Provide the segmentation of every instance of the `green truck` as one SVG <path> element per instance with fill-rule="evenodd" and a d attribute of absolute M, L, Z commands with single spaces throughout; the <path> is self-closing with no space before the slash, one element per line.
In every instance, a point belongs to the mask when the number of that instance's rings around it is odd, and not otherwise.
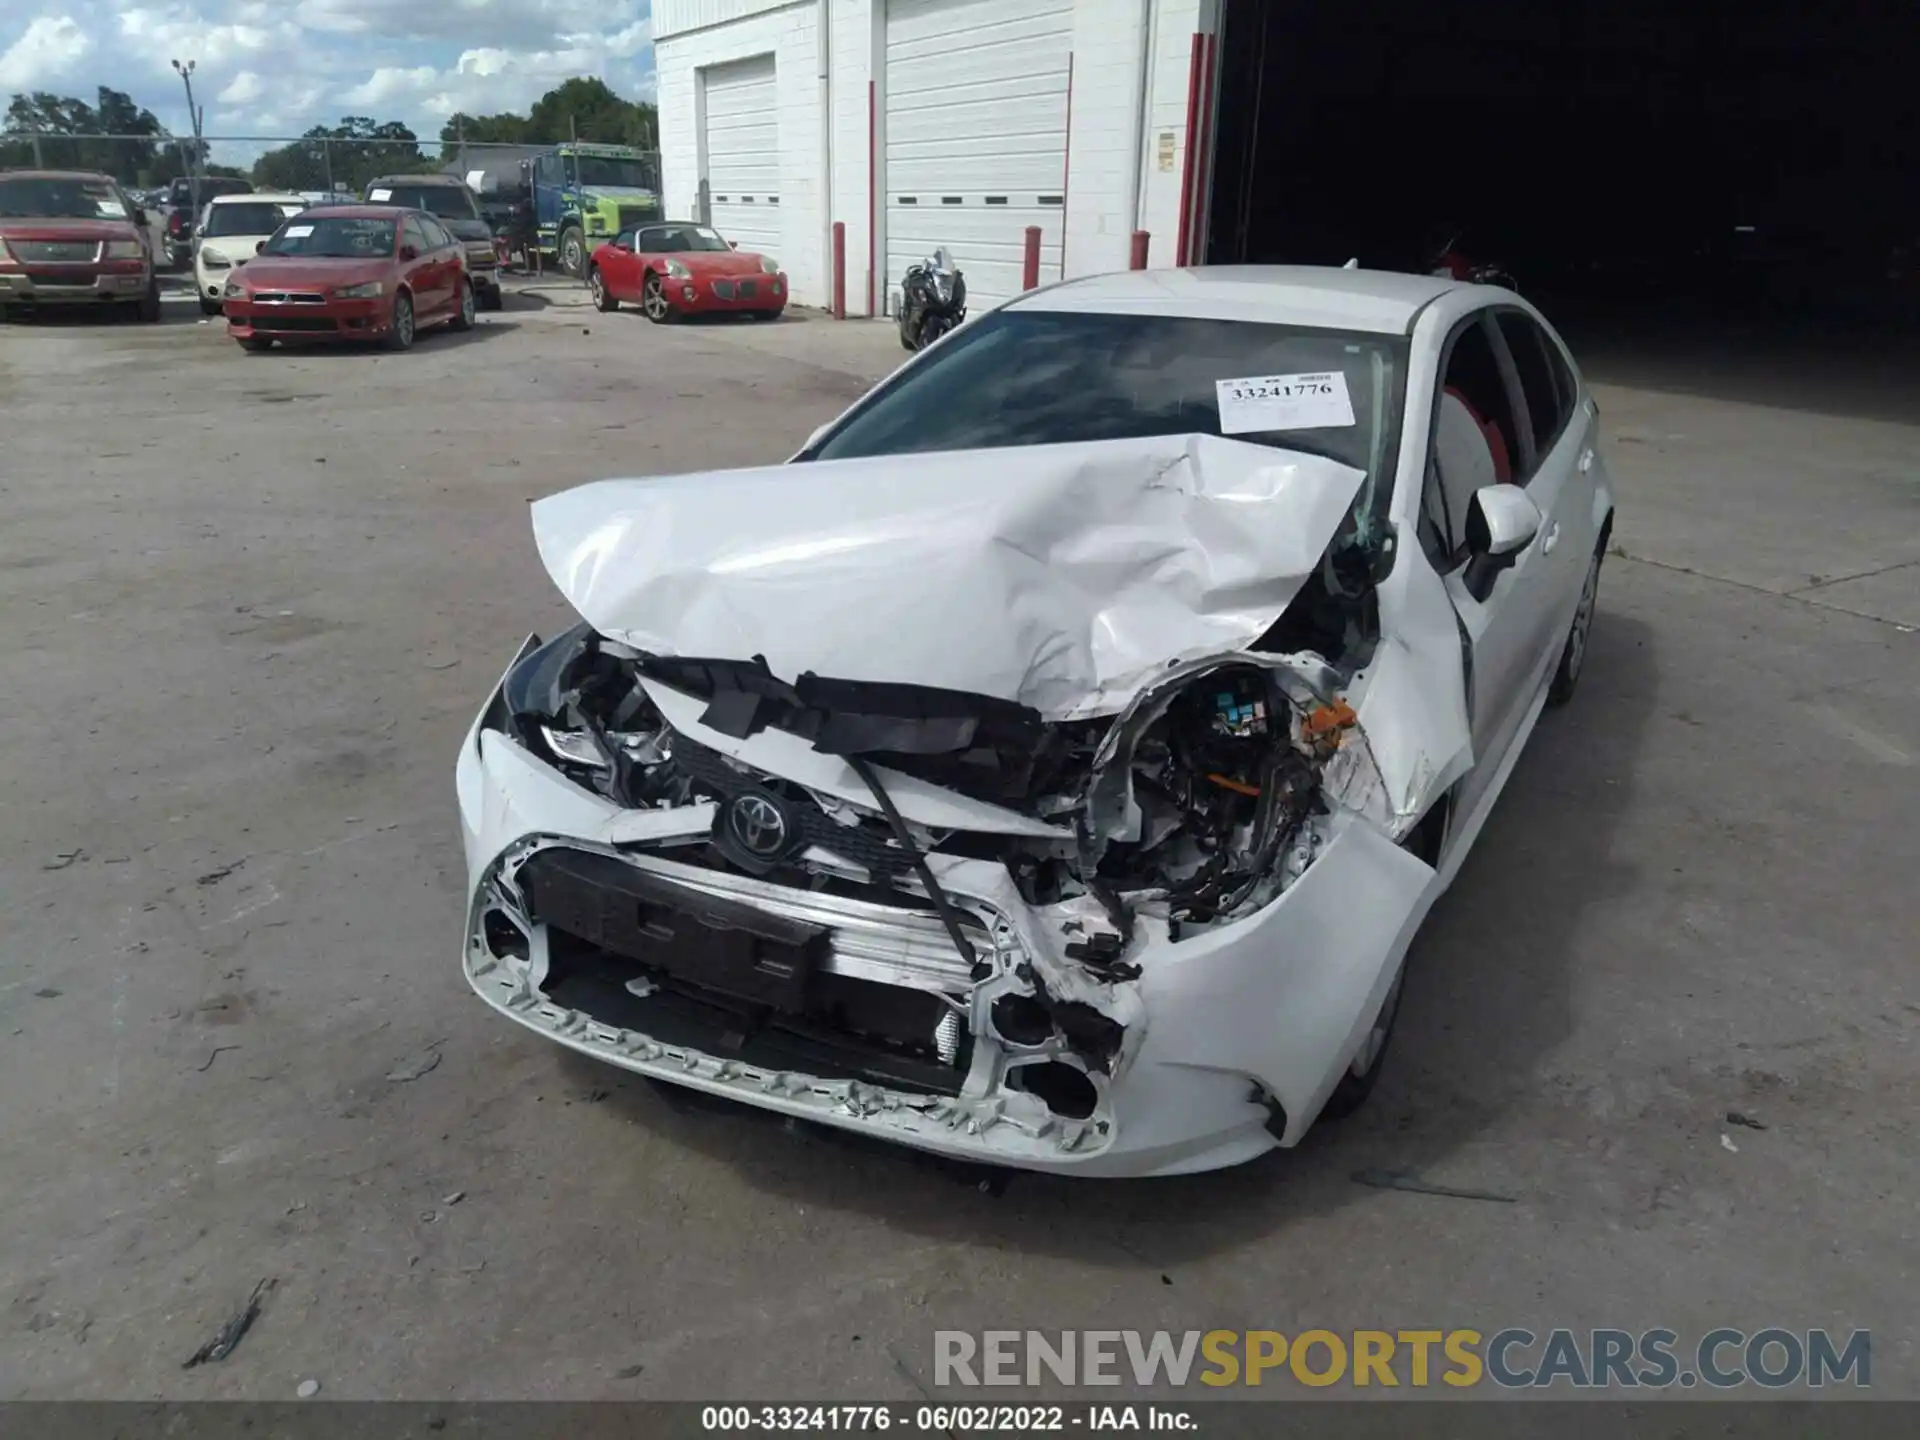
<path fill-rule="evenodd" d="M 556 264 L 570 275 L 582 276 L 592 250 L 624 229 L 662 218 L 657 155 L 629 146 L 580 142 L 560 145 L 520 164 L 528 193 L 532 235 L 527 236 L 544 262 Z"/>

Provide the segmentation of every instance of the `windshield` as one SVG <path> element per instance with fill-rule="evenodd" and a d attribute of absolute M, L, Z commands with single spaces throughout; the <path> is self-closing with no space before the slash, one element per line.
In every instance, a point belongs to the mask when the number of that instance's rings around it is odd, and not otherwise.
<path fill-rule="evenodd" d="M 389 258 L 395 254 L 397 223 L 391 219 L 337 216 L 311 216 L 287 224 L 267 242 L 263 254 L 312 258 L 367 259 Z"/>
<path fill-rule="evenodd" d="M 605 186 L 617 186 L 652 189 L 653 185 L 650 167 L 645 160 L 583 155 L 570 161 L 570 168 L 577 166 L 577 181 L 582 187 Z"/>
<path fill-rule="evenodd" d="M 108 182 L 59 177 L 0 178 L 0 216 L 13 218 L 127 219 L 126 207 L 116 187 Z"/>
<path fill-rule="evenodd" d="M 369 202 L 424 210 L 442 219 L 478 219 L 480 214 L 470 194 L 464 187 L 452 185 L 397 184 L 372 186 L 368 194 Z"/>
<path fill-rule="evenodd" d="M 299 205 L 264 202 L 243 202 L 210 206 L 203 234 L 209 238 L 227 236 L 270 235 L 304 207 Z"/>
<path fill-rule="evenodd" d="M 1216 319 L 1011 310 L 991 313 L 955 333 L 934 352 L 877 391 L 803 458 L 827 459 L 1109 440 L 1190 433 L 1214 435 L 1330 458 L 1365 472 L 1367 478 L 1356 506 L 1356 540 L 1372 546 L 1382 534 L 1399 440 L 1409 346 L 1402 337 Z"/>
<path fill-rule="evenodd" d="M 685 225 L 681 226 L 651 227 L 639 232 L 637 247 L 640 253 L 653 254 L 697 252 L 724 252 L 732 248 L 717 232 L 705 227 Z"/>

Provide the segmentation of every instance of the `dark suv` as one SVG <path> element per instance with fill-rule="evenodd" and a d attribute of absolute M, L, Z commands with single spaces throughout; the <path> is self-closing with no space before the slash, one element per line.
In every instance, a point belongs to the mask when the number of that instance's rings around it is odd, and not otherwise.
<path fill-rule="evenodd" d="M 503 302 L 493 233 L 473 192 L 459 177 L 443 174 L 388 175 L 369 181 L 363 197 L 365 202 L 427 211 L 462 243 L 468 272 L 478 307 L 498 311 Z"/>
<path fill-rule="evenodd" d="M 248 181 L 231 177 L 201 177 L 197 182 L 198 207 L 194 199 L 196 182 L 181 176 L 172 181 L 166 192 L 165 205 L 169 212 L 163 237 L 165 256 L 169 265 L 178 269 L 192 259 L 195 230 L 200 217 L 198 211 L 217 195 L 249 193 L 254 189 Z"/>

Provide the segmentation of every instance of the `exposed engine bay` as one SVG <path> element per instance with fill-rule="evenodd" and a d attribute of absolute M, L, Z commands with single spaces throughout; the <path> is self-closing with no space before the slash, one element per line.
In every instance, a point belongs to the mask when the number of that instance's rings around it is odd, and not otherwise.
<path fill-rule="evenodd" d="M 1028 905 L 1045 906 L 1091 895 L 1105 911 L 1114 931 L 1086 948 L 1093 967 L 1116 960 L 1142 908 L 1167 920 L 1171 939 L 1265 906 L 1311 864 L 1323 836 L 1315 821 L 1329 812 L 1322 781 L 1326 764 L 1358 736 L 1351 706 L 1303 680 L 1301 669 L 1254 657 L 1193 667 L 1146 694 L 1119 717 L 1050 722 L 1015 702 L 921 687 L 773 676 L 762 663 L 654 657 L 601 637 L 584 624 L 540 648 L 509 678 L 502 719 L 519 741 L 583 786 L 627 809 L 670 809 L 705 803 L 727 806 L 745 794 L 767 805 L 762 828 L 716 822 L 705 865 L 803 887 L 927 891 L 916 857 L 941 852 L 1003 863 Z M 777 729 L 856 766 L 876 792 L 865 804 L 755 770 L 673 728 L 657 703 L 662 691 L 702 701 L 699 726 L 737 740 Z M 931 827 L 893 814 L 880 772 L 919 778 L 1026 818 L 1023 834 Z"/>

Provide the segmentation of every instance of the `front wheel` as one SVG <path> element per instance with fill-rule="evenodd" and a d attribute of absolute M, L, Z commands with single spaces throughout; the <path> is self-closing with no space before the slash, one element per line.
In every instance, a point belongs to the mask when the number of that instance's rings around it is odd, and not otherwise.
<path fill-rule="evenodd" d="M 1362 1107 L 1377 1083 L 1398 1016 L 1405 979 L 1404 961 L 1361 1045 L 1322 1109 L 1320 1118 L 1335 1121 L 1348 1117 Z"/>
<path fill-rule="evenodd" d="M 136 315 L 139 321 L 145 323 L 157 323 L 162 317 L 162 305 L 157 278 L 150 283 L 147 290 L 136 303 Z"/>
<path fill-rule="evenodd" d="M 588 285 L 596 309 L 604 314 L 618 310 L 618 302 L 608 287 L 602 269 L 596 265 L 590 268 L 588 276 Z"/>
<path fill-rule="evenodd" d="M 273 342 L 270 338 L 255 336 L 242 338 L 240 343 L 245 350 L 251 353 L 264 353 L 272 349 Z"/>
<path fill-rule="evenodd" d="M 202 297 L 199 302 L 201 311 L 205 316 L 213 316 L 222 313 L 222 302 L 210 298 Z"/>
<path fill-rule="evenodd" d="M 1575 616 L 1548 691 L 1548 703 L 1558 706 L 1567 704 L 1575 693 L 1584 665 L 1597 599 L 1597 591 L 1604 551 L 1597 548 L 1590 563 Z"/>
<path fill-rule="evenodd" d="M 650 321 L 657 324 L 670 323 L 673 317 L 673 309 L 666 296 L 662 279 L 657 273 L 651 273 L 647 276 L 643 289 L 642 309 Z"/>
<path fill-rule="evenodd" d="M 476 299 L 474 289 L 471 282 L 462 280 L 456 310 L 451 322 L 451 329 L 457 332 L 470 331 L 475 325 Z"/>
<path fill-rule="evenodd" d="M 570 227 L 561 234 L 558 250 L 559 261 L 566 274 L 576 277 L 582 276 L 586 267 L 586 253 L 583 234 L 578 228 Z"/>
<path fill-rule="evenodd" d="M 413 346 L 415 335 L 415 318 L 413 305 L 410 297 L 405 291 L 396 295 L 389 330 L 385 340 L 386 348 L 395 351 L 405 351 Z"/>

